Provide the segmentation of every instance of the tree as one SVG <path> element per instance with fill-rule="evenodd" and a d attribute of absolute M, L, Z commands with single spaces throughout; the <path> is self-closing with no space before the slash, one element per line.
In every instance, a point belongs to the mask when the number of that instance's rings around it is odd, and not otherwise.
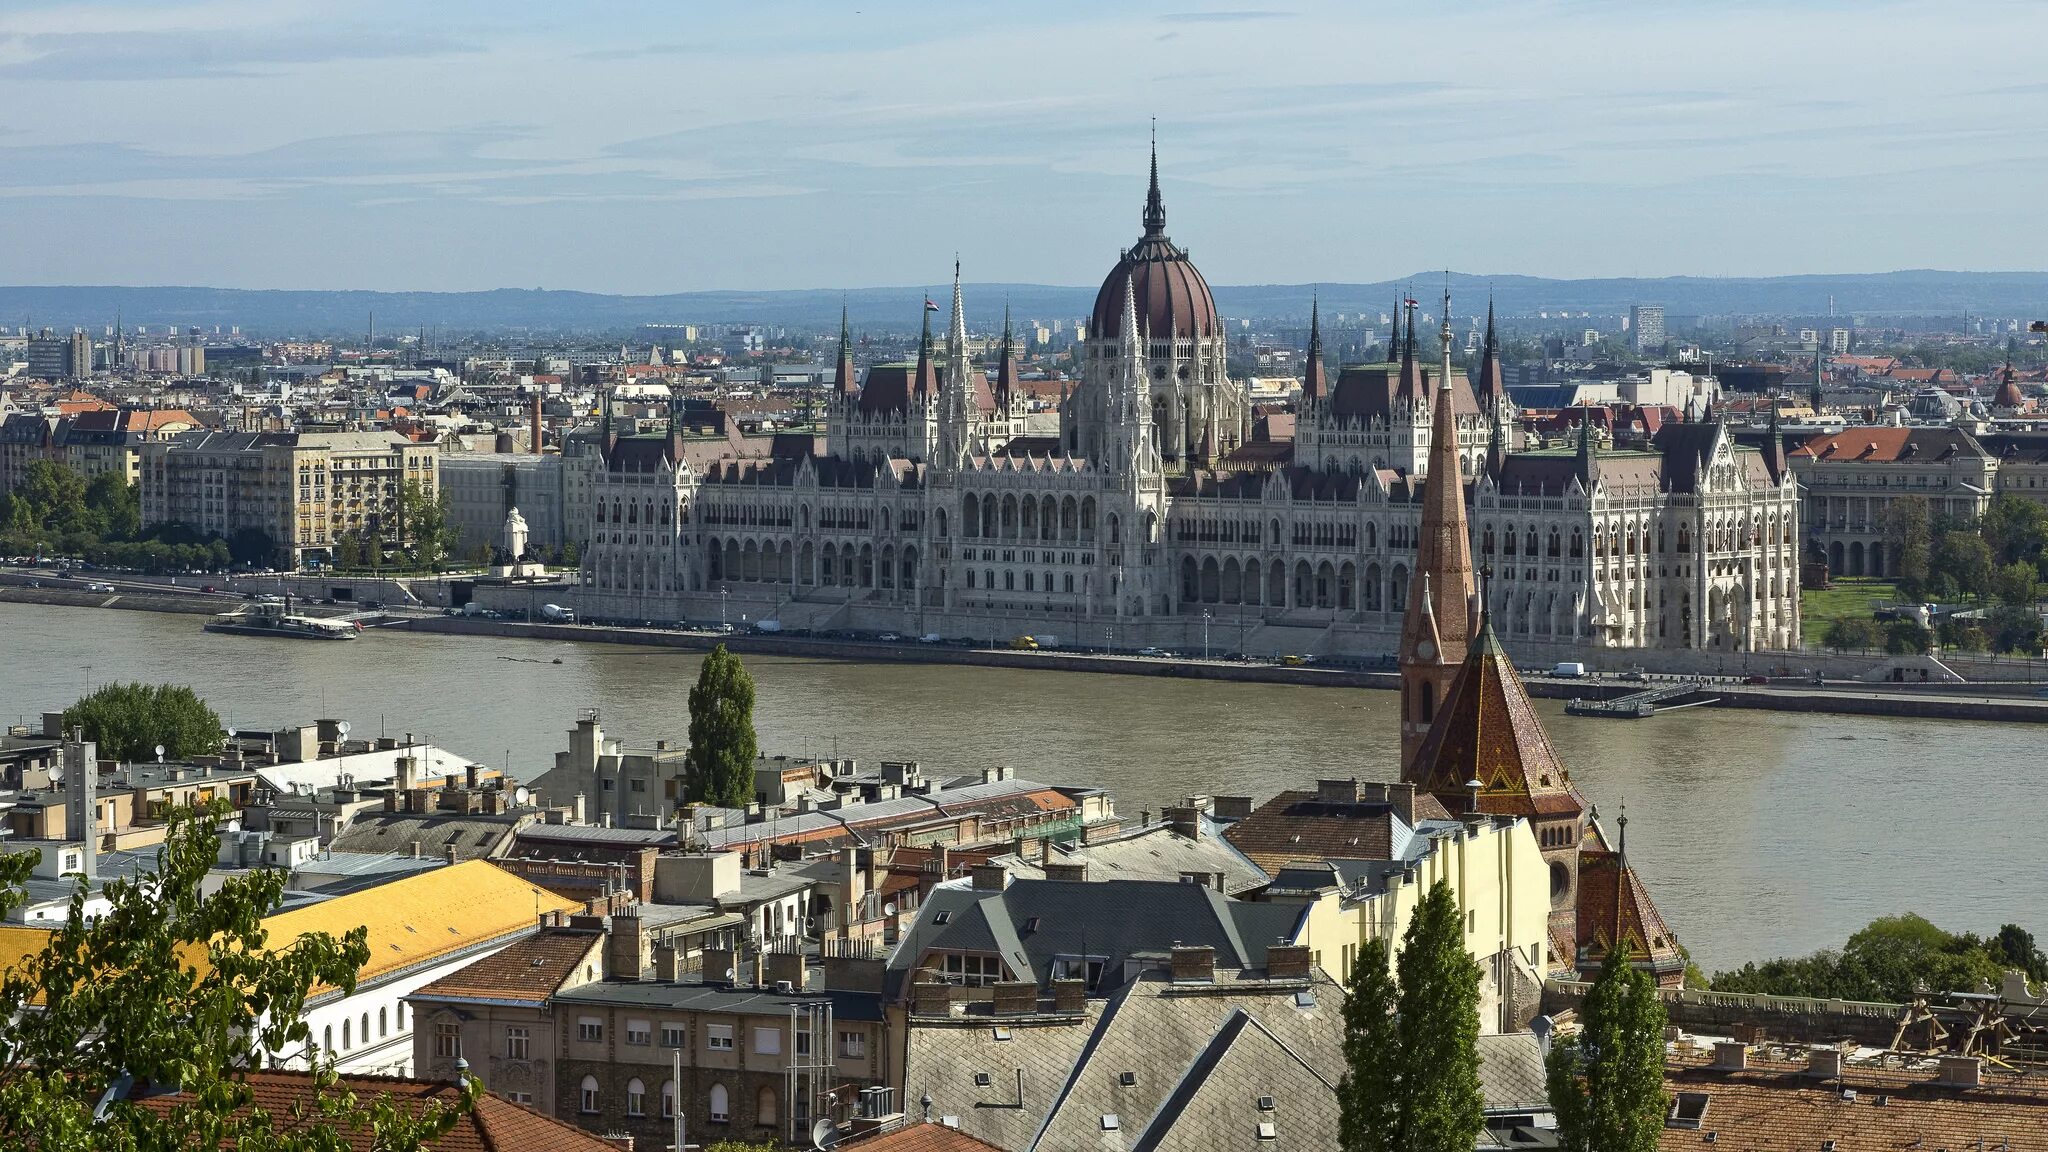
<path fill-rule="evenodd" d="M 2031 609 L 2039 599 L 2039 571 L 2032 562 L 2015 561 L 1995 568 L 1990 581 L 1990 591 L 2000 604 Z"/>
<path fill-rule="evenodd" d="M 2037 984 L 2048 980 L 2048 957 L 2036 945 L 2034 936 L 2016 924 L 2002 925 L 1997 935 L 1987 942 L 1986 948 L 2003 966 L 2022 971 Z"/>
<path fill-rule="evenodd" d="M 336 1090 L 331 1057 L 322 1058 L 313 1078 L 313 1095 L 304 1116 L 255 1110 L 245 1073 L 272 1054 L 297 1050 L 311 1039 L 302 1014 L 311 990 L 325 985 L 352 991 L 369 951 L 361 927 L 339 937 L 309 932 L 275 949 L 267 941 L 262 918 L 280 905 L 287 877 L 282 869 L 254 869 L 234 873 L 202 898 L 201 887 L 215 861 L 225 801 L 202 812 L 174 810 L 154 867 L 103 886 L 110 908 L 92 920 L 85 917 L 83 887 L 45 946 L 0 977 L 0 1014 L 11 1023 L 0 1035 L 0 1147 L 70 1152 L 133 1152 L 146 1149 L 236 1148 L 259 1152 L 327 1152 L 346 1147 L 346 1132 L 370 1132 L 379 1149 L 411 1152 L 447 1130 L 473 1100 L 474 1080 L 452 1108 L 431 1104 L 414 1114 L 384 1098 L 370 1102 Z M 17 906 L 36 859 L 34 852 L 0 857 L 0 905 Z M 179 1097 L 164 1108 L 136 1103 L 140 1092 L 173 1086 Z M 111 1086 L 132 1084 L 95 1115 Z"/>
<path fill-rule="evenodd" d="M 753 774 L 758 742 L 751 717 L 756 693 L 753 681 L 736 656 L 720 643 L 704 659 L 697 682 L 689 694 L 690 790 L 692 797 L 726 808 L 743 808 L 754 799 Z"/>
<path fill-rule="evenodd" d="M 1399 986 L 1397 1027 L 1400 1044 L 1400 1114 L 1395 1147 L 1406 1152 L 1469 1152 L 1483 1127 L 1483 1104 L 1477 1072 L 1478 996 L 1480 972 L 1464 943 L 1464 917 L 1447 882 L 1439 880 L 1419 903 L 1410 922 L 1397 963 Z"/>
<path fill-rule="evenodd" d="M 1889 622 L 1884 629 L 1884 648 L 1887 653 L 1893 655 L 1907 655 L 1924 654 L 1929 651 L 1931 636 L 1929 630 L 1912 619 L 1901 618 Z"/>
<path fill-rule="evenodd" d="M 2031 657 L 2039 654 L 2042 646 L 2042 627 L 2040 614 L 2031 607 L 2020 607 L 2007 605 L 1993 609 L 1988 621 L 1992 644 L 1997 652 L 2014 653 Z"/>
<path fill-rule="evenodd" d="M 452 527 L 450 497 L 444 487 L 430 495 L 418 481 L 408 480 L 401 491 L 400 514 L 401 546 L 408 545 L 415 562 L 421 568 L 437 568 L 444 560 L 455 543 L 455 533 Z"/>
<path fill-rule="evenodd" d="M 1963 529 L 1950 529 L 1937 536 L 1930 572 L 1931 581 L 1938 594 L 1982 597 L 1989 591 L 1994 567 L 1991 550 L 1984 538 L 1975 531 Z"/>
<path fill-rule="evenodd" d="M 2008 493 L 2002 493 L 1993 500 L 1979 524 L 1979 529 L 2000 564 L 2034 563 L 2048 546 L 2048 510 L 2030 500 Z"/>
<path fill-rule="evenodd" d="M 126 684 L 109 684 L 79 699 L 63 713 L 63 729 L 84 728 L 85 738 L 97 743 L 100 756 L 120 761 L 142 761 L 154 758 L 156 746 L 163 745 L 166 758 L 180 760 L 220 751 L 224 734 L 218 715 L 189 687 L 167 684 L 149 685 L 134 682 Z"/>
<path fill-rule="evenodd" d="M 364 549 L 356 533 L 351 532 L 343 535 L 337 540 L 335 552 L 335 562 L 337 567 L 343 570 L 353 570 L 362 567 Z"/>
<path fill-rule="evenodd" d="M 82 499 L 87 510 L 100 521 L 103 535 L 118 539 L 133 539 L 140 529 L 139 493 L 137 487 L 128 483 L 124 475 L 118 472 L 103 472 L 93 477 L 86 485 Z"/>
<path fill-rule="evenodd" d="M 1667 1103 L 1663 1088 L 1663 1057 L 1666 1011 L 1651 977 L 1629 962 L 1626 948 L 1611 949 L 1583 1007 L 1580 1035 L 1554 1042 L 1548 1058 L 1548 1094 L 1557 1115 L 1561 1148 L 1568 1152 L 1655 1152 L 1663 1129 Z"/>
<path fill-rule="evenodd" d="M 1839 617 L 1829 622 L 1822 638 L 1826 646 L 1838 651 L 1853 649 L 1863 650 L 1877 647 L 1881 642 L 1879 631 L 1873 620 L 1861 617 Z"/>
<path fill-rule="evenodd" d="M 1976 991 L 1985 985 L 1996 986 L 2009 961 L 2003 935 L 1991 945 L 1971 934 L 1953 934 L 1911 913 L 1876 919 L 1851 936 L 1840 951 L 1824 950 L 1805 957 L 1775 959 L 1716 974 L 1711 981 L 1715 990 L 1896 1003 L 1908 1002 L 1923 989 L 1939 992 Z"/>
<path fill-rule="evenodd" d="M 1395 1012 L 1398 992 L 1391 973 L 1386 941 L 1373 939 L 1364 946 L 1354 964 L 1349 991 L 1344 1007 L 1346 1073 L 1338 1088 L 1340 1111 L 1340 1146 L 1344 1152 L 1399 1152 L 1394 1140 L 1399 1111 L 1401 1054 Z"/>
<path fill-rule="evenodd" d="M 1931 557 L 1931 513 L 1927 498 L 1919 496 L 1905 496 L 1891 500 L 1877 516 L 1878 526 L 1898 559 L 1896 582 L 1902 594 L 1909 599 L 1919 599 L 1927 582 Z"/>

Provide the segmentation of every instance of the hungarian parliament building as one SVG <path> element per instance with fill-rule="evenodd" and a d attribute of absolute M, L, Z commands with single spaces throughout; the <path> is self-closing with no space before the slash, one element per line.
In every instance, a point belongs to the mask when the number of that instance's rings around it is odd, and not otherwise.
<path fill-rule="evenodd" d="M 1027 420 L 1015 352 L 1006 333 L 991 365 L 971 360 L 957 267 L 947 335 L 936 345 L 928 321 L 916 363 L 875 364 L 859 379 L 844 326 L 821 455 L 812 437 L 782 437 L 773 456 L 691 461 L 673 420 L 665 433 L 619 436 L 605 418 L 587 506 L 592 510 L 577 599 L 587 618 L 768 622 L 787 631 L 840 629 L 996 641 L 1031 633 L 1070 646 L 1381 656 L 1395 652 L 1412 589 L 1438 391 L 1448 386 L 1474 559 L 1498 634 L 1529 646 L 1759 650 L 1799 645 L 1797 486 L 1777 444 L 1742 448 L 1719 421 L 1666 422 L 1652 438 L 1620 449 L 1583 430 L 1569 442 L 1524 450 L 1489 322 L 1476 380 L 1451 365 L 1447 299 L 1440 361 L 1417 357 L 1414 307 L 1390 361 L 1327 372 L 1315 322 L 1292 439 L 1258 437 L 1246 387 L 1226 372 L 1226 330 L 1204 277 L 1167 235 L 1155 160 L 1139 238 L 1104 278 L 1057 421 Z"/>

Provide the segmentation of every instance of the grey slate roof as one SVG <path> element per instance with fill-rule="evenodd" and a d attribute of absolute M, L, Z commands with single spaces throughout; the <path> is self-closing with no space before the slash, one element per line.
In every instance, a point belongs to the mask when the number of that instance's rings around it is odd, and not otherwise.
<path fill-rule="evenodd" d="M 961 1130 L 1009 1150 L 1265 1148 L 1256 1138 L 1256 1097 L 1272 1094 L 1289 1112 L 1284 1148 L 1335 1148 L 1335 1082 L 1317 1069 L 1341 1069 L 1342 991 L 1325 977 L 1315 979 L 1306 1004 L 1296 1002 L 1300 982 L 1270 984 L 1219 970 L 1219 984 L 1191 989 L 1153 973 L 1090 1005 L 1085 1021 L 1035 1021 L 979 1017 L 938 1022 L 916 1020 L 909 1031 L 905 1093 L 932 1095 L 935 1115 L 958 1116 Z M 1104 1130 L 1103 1116 L 1116 1115 L 1117 1129 Z M 976 1074 L 987 1074 L 989 1085 L 976 1084 Z"/>
<path fill-rule="evenodd" d="M 1295 939 L 1307 915 L 1305 906 L 1231 901 L 1212 888 L 1183 883 L 1129 880 L 1091 881 L 1016 880 L 1002 891 L 972 889 L 956 882 L 933 889 L 903 945 L 893 953 L 888 967 L 892 993 L 929 950 L 998 953 L 1016 978 L 1047 986 L 1055 956 L 1105 956 L 1104 986 L 1122 981 L 1122 962 L 1135 955 L 1167 956 L 1175 944 L 1212 946 L 1217 968 L 1265 968 L 1267 945 Z"/>

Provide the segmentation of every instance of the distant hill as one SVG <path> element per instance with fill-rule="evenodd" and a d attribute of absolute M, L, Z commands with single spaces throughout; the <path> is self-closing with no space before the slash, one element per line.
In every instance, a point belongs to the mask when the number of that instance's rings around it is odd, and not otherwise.
<path fill-rule="evenodd" d="M 755 322 L 813 329 L 835 327 L 843 302 L 856 329 L 906 331 L 920 323 L 923 287 L 753 292 L 698 292 L 644 296 L 524 289 L 456 293 L 244 290 L 198 287 L 0 286 L 0 326 L 101 327 L 119 313 L 128 324 L 233 325 L 267 337 L 363 333 L 374 311 L 378 331 L 392 333 L 426 326 L 452 332 L 622 332 L 642 324 Z M 1478 311 L 1489 292 L 1504 317 L 1582 311 L 1611 316 L 1636 303 L 1661 303 L 1670 317 L 1748 315 L 1823 316 L 1832 296 L 1836 314 L 2048 316 L 2048 272 L 1906 272 L 1752 278 L 1558 279 L 1454 273 L 1449 278 L 1456 314 Z M 1441 271 L 1380 283 L 1215 286 L 1218 306 L 1226 316 L 1257 320 L 1306 317 L 1313 295 L 1329 314 L 1387 311 L 1405 290 L 1429 305 L 1441 292 L 1446 278 Z M 1078 319 L 1092 308 L 1094 288 L 984 282 L 965 286 L 970 319 L 979 331 L 997 327 L 1006 302 L 1017 319 Z M 928 289 L 944 305 L 941 286 Z"/>

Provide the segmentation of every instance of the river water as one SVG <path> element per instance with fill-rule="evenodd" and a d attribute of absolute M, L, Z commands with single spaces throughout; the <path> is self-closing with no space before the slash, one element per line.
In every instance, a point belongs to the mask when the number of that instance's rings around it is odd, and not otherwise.
<path fill-rule="evenodd" d="M 1679 936 L 1707 969 L 1834 945 L 1875 916 L 1914 910 L 1951 929 L 1989 932 L 2010 920 L 2048 937 L 2048 841 L 2039 834 L 2042 728 L 1991 723 L 1906 720 L 1695 708 L 1639 722 L 1564 717 L 1556 702 L 1537 702 L 1556 746 L 1609 827 L 1625 802 L 1630 853 Z M 757 685 L 756 722 L 764 752 L 920 760 L 930 768 L 965 772 L 1005 763 L 1032 780 L 1111 788 L 1127 817 L 1194 793 L 1267 795 L 1323 777 L 1393 778 L 1398 774 L 1394 692 L 927 665 L 748 657 Z M 353 736 L 408 733 L 528 779 L 551 765 L 580 709 L 598 708 L 608 733 L 635 744 L 687 736 L 687 694 L 702 654 L 598 644 L 376 632 L 344 645 L 207 635 L 195 616 L 0 603 L 0 716 L 29 722 L 104 681 L 134 679 L 191 684 L 230 724 L 259 728 L 333 715 L 353 722 Z"/>

